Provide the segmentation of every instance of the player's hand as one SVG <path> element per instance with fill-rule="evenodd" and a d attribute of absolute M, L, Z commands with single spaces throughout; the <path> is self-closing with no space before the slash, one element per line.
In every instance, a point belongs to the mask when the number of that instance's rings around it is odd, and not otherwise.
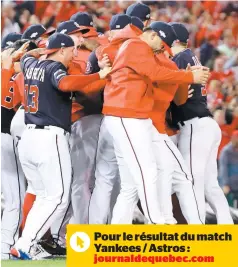
<path fill-rule="evenodd" d="M 98 64 L 100 68 L 101 69 L 102 69 L 106 67 L 111 67 L 111 63 L 109 58 L 107 54 L 104 54 L 102 59 L 99 61 L 98 60 Z"/>
<path fill-rule="evenodd" d="M 230 187 L 226 185 L 224 186 L 223 187 L 223 191 L 225 195 L 229 194 L 230 190 Z"/>
<path fill-rule="evenodd" d="M 4 69 L 8 69 L 8 70 L 12 68 L 13 62 L 13 51 L 16 49 L 12 48 L 11 48 L 4 50 L 1 54 L 1 60 L 2 68 Z"/>
<path fill-rule="evenodd" d="M 194 83 L 196 84 L 200 84 L 205 85 L 207 82 L 210 75 L 210 72 L 206 70 L 201 69 L 197 69 L 192 71 L 193 75 Z"/>
<path fill-rule="evenodd" d="M 104 79 L 110 72 L 111 71 L 111 67 L 106 67 L 104 68 L 98 72 L 100 77 L 100 79 Z"/>
<path fill-rule="evenodd" d="M 18 61 L 27 51 L 27 49 L 29 45 L 30 41 L 29 41 L 25 43 L 18 49 L 18 50 L 13 53 L 13 61 Z"/>
<path fill-rule="evenodd" d="M 27 52 L 26 54 L 32 56 L 36 58 L 39 58 L 43 53 L 44 55 L 44 51 L 47 49 L 43 48 L 36 48 L 38 49 L 34 49 L 32 50 Z"/>
<path fill-rule="evenodd" d="M 207 71 L 209 71 L 211 70 L 207 67 L 200 65 L 191 66 L 189 62 L 186 69 L 188 71 L 192 71 L 200 69 Z"/>
<path fill-rule="evenodd" d="M 88 50 L 93 51 L 99 46 L 101 45 L 95 40 L 83 39 L 83 40 L 80 45 L 80 48 L 86 48 Z"/>

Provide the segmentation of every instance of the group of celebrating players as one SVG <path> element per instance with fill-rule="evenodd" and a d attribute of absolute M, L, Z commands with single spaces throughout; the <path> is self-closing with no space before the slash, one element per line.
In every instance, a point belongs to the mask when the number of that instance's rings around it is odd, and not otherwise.
<path fill-rule="evenodd" d="M 65 254 L 65 231 L 67 223 L 82 224 L 132 224 L 133 216 L 139 200 L 147 224 L 175 224 L 171 194 L 176 193 L 182 213 L 188 224 L 205 224 L 205 198 L 215 212 L 218 224 L 233 224 L 226 199 L 217 181 L 216 157 L 221 138 L 221 132 L 207 107 L 206 98 L 206 85 L 209 75 L 209 70 L 201 65 L 198 59 L 188 47 L 189 33 L 183 24 L 151 21 L 149 6 L 137 2 L 127 8 L 126 14 L 114 15 L 110 22 L 110 30 L 107 37 L 97 32 L 90 15 L 84 12 L 79 12 L 73 15 L 70 21 L 61 22 L 55 32 L 46 30 L 42 25 L 30 25 L 22 35 L 14 33 L 8 34 L 2 41 L 2 189 L 5 205 L 2 217 L 2 259 L 15 258 L 25 260 L 48 258 L 52 256 Z"/>

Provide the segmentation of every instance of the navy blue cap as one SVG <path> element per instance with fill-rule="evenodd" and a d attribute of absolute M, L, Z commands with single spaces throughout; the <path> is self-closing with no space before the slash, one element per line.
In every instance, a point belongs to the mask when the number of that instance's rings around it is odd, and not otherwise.
<path fill-rule="evenodd" d="M 126 13 L 129 16 L 134 16 L 139 18 L 143 21 L 151 19 L 150 18 L 151 11 L 150 9 L 147 5 L 140 3 L 134 3 L 127 8 Z"/>
<path fill-rule="evenodd" d="M 187 29 L 183 24 L 179 23 L 168 23 L 171 25 L 175 32 L 178 38 L 177 38 L 180 42 L 185 43 L 187 43 L 189 39 L 189 33 Z"/>
<path fill-rule="evenodd" d="M 79 12 L 71 16 L 70 20 L 77 22 L 79 25 L 80 26 L 93 27 L 93 20 L 91 15 L 90 15 L 86 12 Z"/>
<path fill-rule="evenodd" d="M 142 21 L 138 17 L 132 16 L 131 18 L 132 24 L 138 28 L 142 31 L 143 31 L 144 25 Z"/>
<path fill-rule="evenodd" d="M 29 26 L 24 32 L 22 35 L 22 39 L 35 40 L 42 36 L 42 35 L 46 33 L 46 30 L 44 26 L 40 24 L 36 24 Z"/>
<path fill-rule="evenodd" d="M 117 30 L 122 29 L 126 26 L 131 23 L 131 17 L 127 16 L 129 15 L 123 14 L 119 14 L 112 16 L 112 17 L 110 21 L 110 30 Z"/>
<path fill-rule="evenodd" d="M 170 47 L 171 47 L 174 41 L 178 39 L 176 34 L 172 27 L 172 26 L 167 23 L 159 21 L 155 21 L 157 22 L 152 22 L 149 27 L 150 28 L 154 31 L 157 32 L 158 36 Z"/>
<path fill-rule="evenodd" d="M 65 48 L 69 47 L 73 47 L 75 45 L 73 39 L 68 35 L 61 33 L 55 33 L 49 37 L 46 45 L 46 49 L 44 52 L 44 54 L 49 54 L 63 47 Z"/>
<path fill-rule="evenodd" d="M 16 42 L 16 41 L 21 39 L 22 35 L 18 33 L 14 32 L 12 33 L 10 33 L 5 36 L 2 40 L 1 44 L 1 48 L 3 49 L 11 45 Z"/>
<path fill-rule="evenodd" d="M 81 32 L 85 33 L 89 31 L 90 30 L 84 29 L 84 30 L 80 28 L 79 24 L 77 22 L 70 20 L 69 21 L 65 21 L 60 23 L 57 28 L 56 32 L 62 33 L 65 34 L 71 34 L 77 32 Z"/>

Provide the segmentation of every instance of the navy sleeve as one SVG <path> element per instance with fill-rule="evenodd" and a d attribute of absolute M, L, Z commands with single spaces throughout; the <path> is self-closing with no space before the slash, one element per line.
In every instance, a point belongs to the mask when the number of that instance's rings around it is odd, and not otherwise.
<path fill-rule="evenodd" d="M 84 73 L 88 74 L 92 74 L 96 73 L 100 71 L 100 67 L 98 65 L 98 60 L 96 56 L 95 51 L 93 51 L 89 56 L 87 63 L 86 72 Z"/>
<path fill-rule="evenodd" d="M 56 88 L 58 88 L 59 83 L 63 77 L 67 76 L 68 75 L 66 69 L 61 63 L 56 62 L 51 64 L 53 66 L 49 66 L 52 68 L 50 68 L 50 72 L 49 73 L 50 77 L 49 77 L 53 86 Z"/>
<path fill-rule="evenodd" d="M 25 73 L 26 71 L 29 67 L 31 65 L 34 63 L 37 64 L 38 61 L 39 60 L 31 56 L 26 54 L 26 55 L 23 56 L 20 61 L 20 64 L 22 72 Z"/>
<path fill-rule="evenodd" d="M 173 59 L 174 63 L 175 62 L 179 69 L 186 69 L 189 62 L 183 57 L 179 56 L 175 57 Z"/>

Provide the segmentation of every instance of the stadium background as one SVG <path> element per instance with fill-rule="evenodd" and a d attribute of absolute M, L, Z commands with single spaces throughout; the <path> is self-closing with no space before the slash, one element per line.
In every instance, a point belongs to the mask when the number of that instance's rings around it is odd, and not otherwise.
<path fill-rule="evenodd" d="M 175 1 L 144 1 L 144 3 L 150 6 L 152 12 L 151 17 L 155 20 L 168 22 L 173 21 L 184 23 L 190 32 L 190 37 L 189 46 L 193 49 L 203 65 L 208 66 L 211 70 L 211 76 L 207 85 L 208 95 L 208 105 L 220 127 L 222 131 L 222 140 L 219 151 L 219 156 L 223 147 L 230 142 L 232 132 L 238 128 L 238 1 Z M 109 28 L 109 23 L 112 15 L 125 12 L 126 8 L 134 1 L 58 1 L 1 1 L 2 5 L 1 18 L 1 33 L 3 37 L 10 32 L 23 32 L 29 25 L 39 23 L 43 24 L 46 28 L 57 27 L 58 23 L 69 19 L 71 15 L 79 11 L 87 12 L 93 15 L 94 25 L 98 31 L 106 35 Z M 229 204 L 233 206 L 233 201 L 228 194 Z M 222 187 L 223 179 L 220 175 L 219 180 Z M 236 188 L 238 188 L 238 170 L 237 173 L 237 184 Z M 5 263 L 4 266 L 16 266 Z M 51 266 L 51 264 L 47 264 L 44 266 Z"/>

